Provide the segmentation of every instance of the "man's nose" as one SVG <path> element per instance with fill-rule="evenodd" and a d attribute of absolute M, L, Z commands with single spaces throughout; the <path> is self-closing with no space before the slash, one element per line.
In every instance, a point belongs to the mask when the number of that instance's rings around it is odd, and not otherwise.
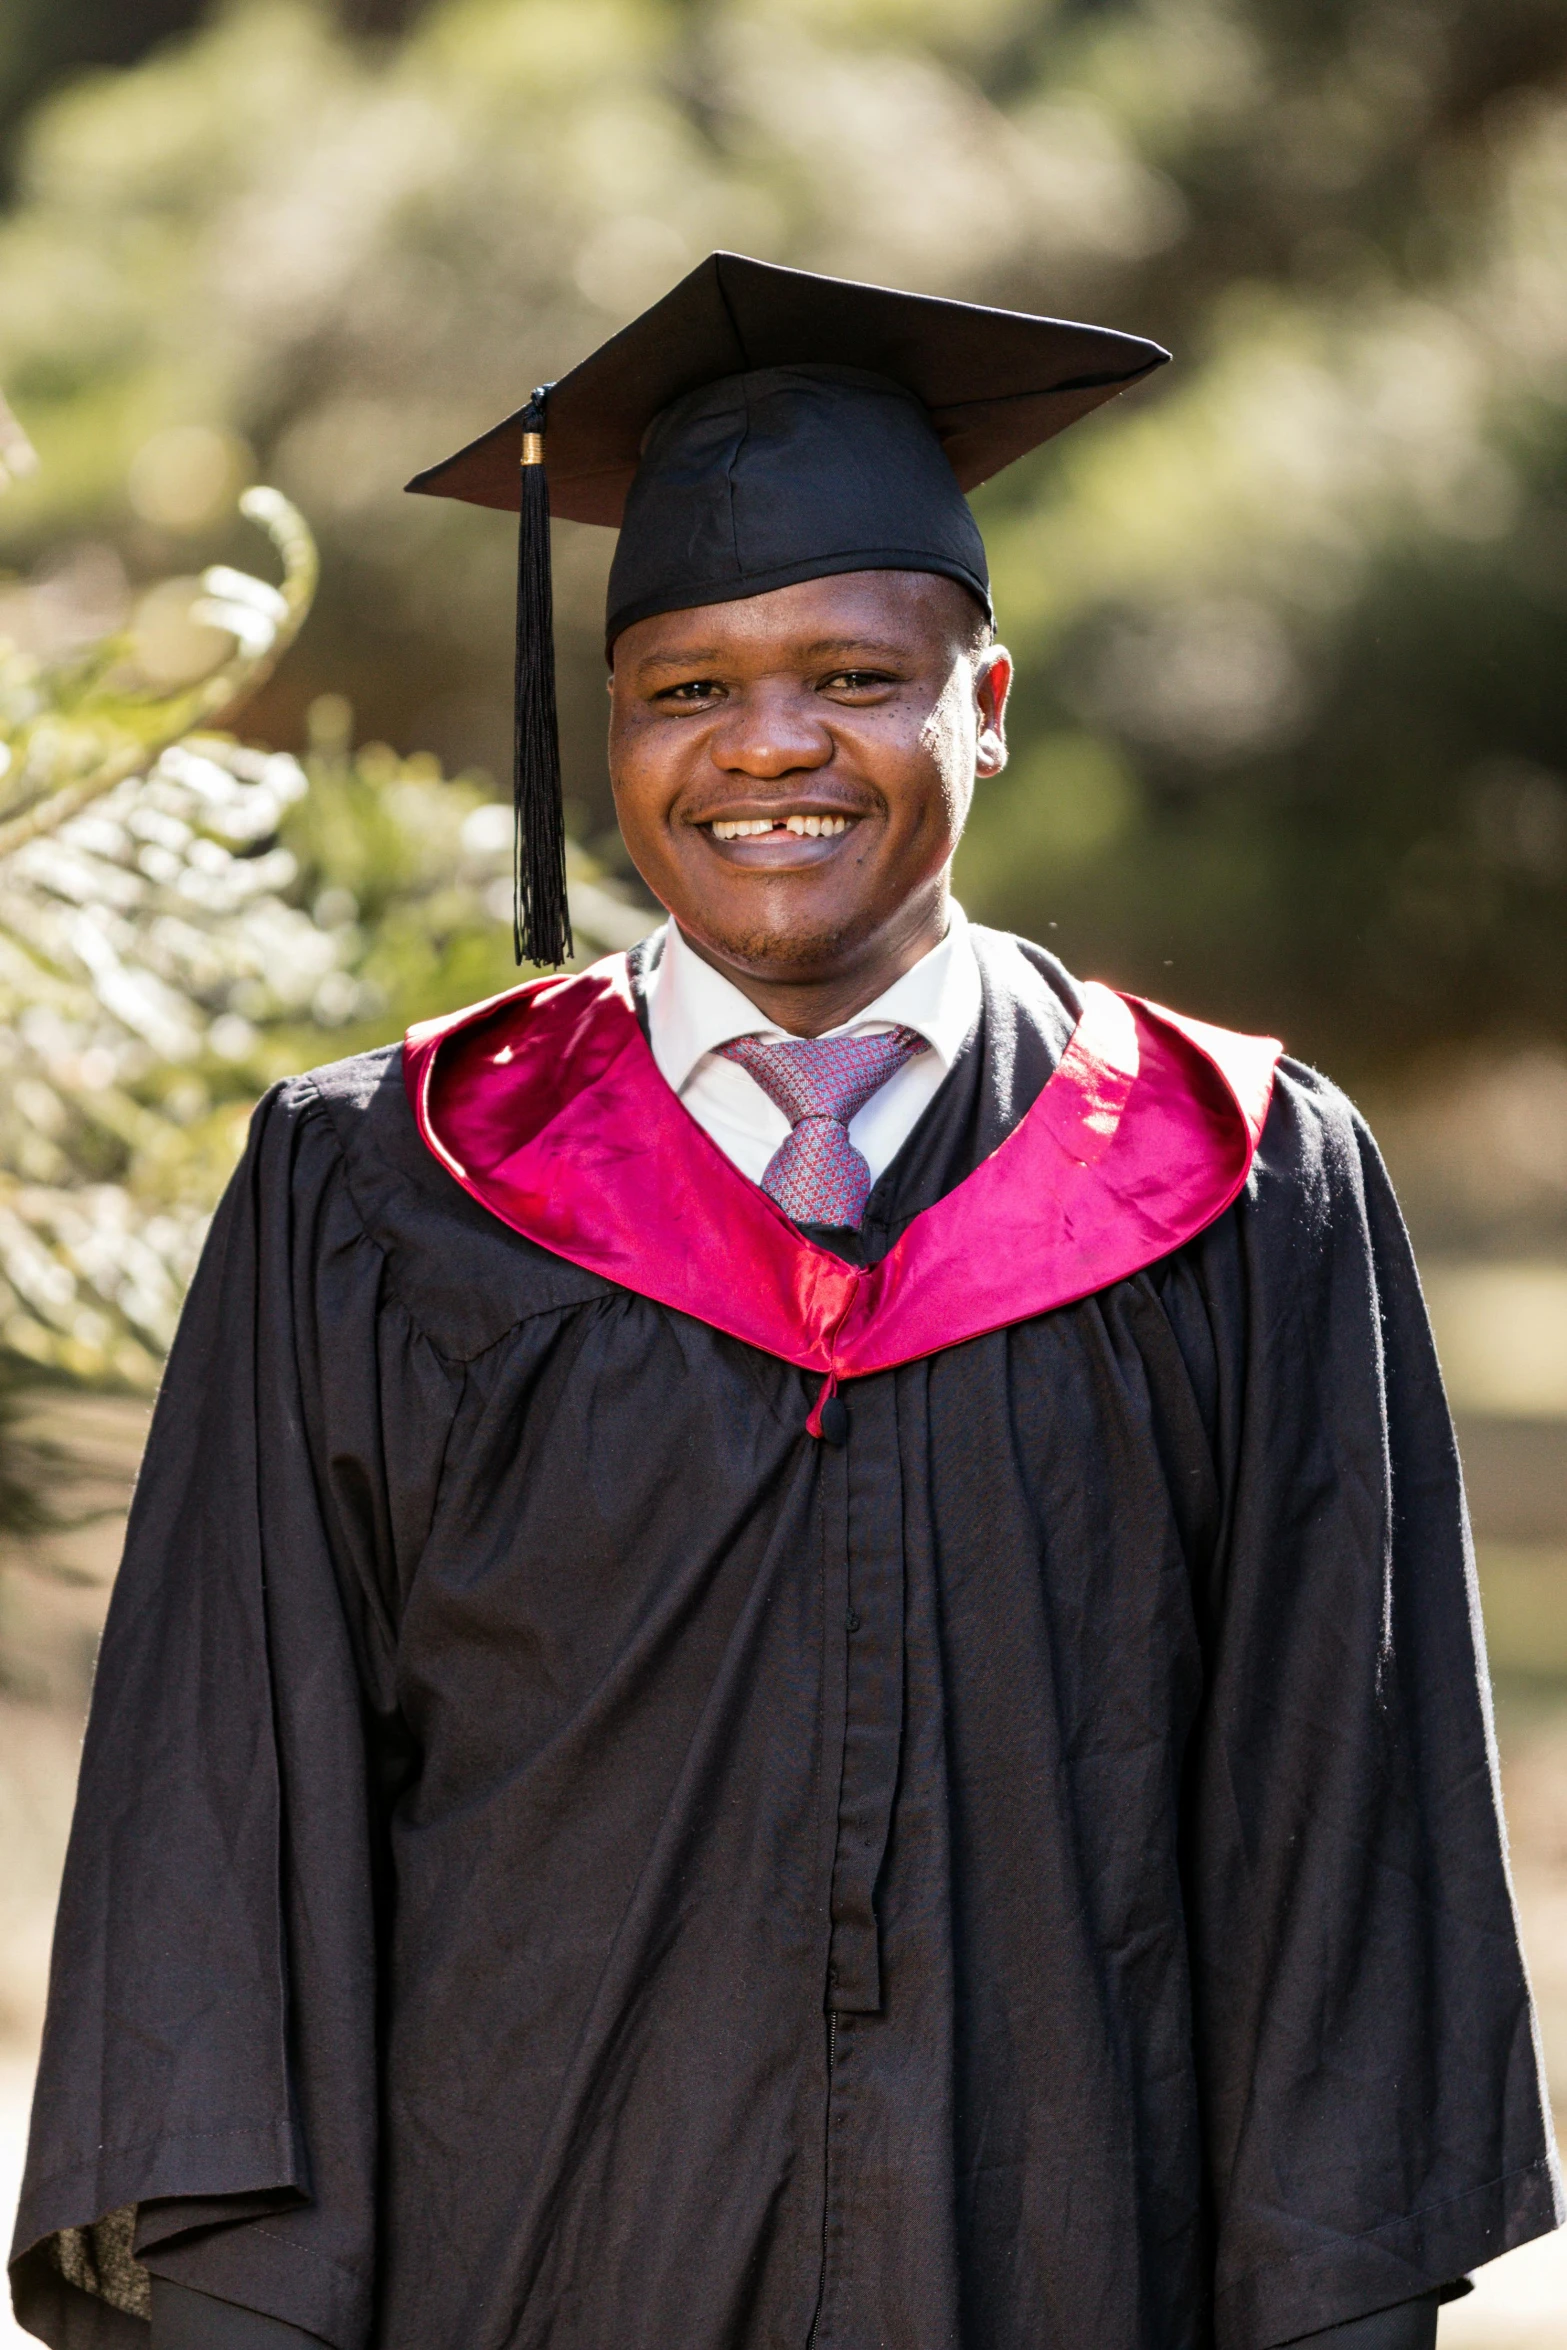
<path fill-rule="evenodd" d="M 831 762 L 834 742 L 810 694 L 775 689 L 750 691 L 731 701 L 711 742 L 712 759 L 724 772 L 763 780 L 776 779 L 798 770 L 816 770 Z"/>

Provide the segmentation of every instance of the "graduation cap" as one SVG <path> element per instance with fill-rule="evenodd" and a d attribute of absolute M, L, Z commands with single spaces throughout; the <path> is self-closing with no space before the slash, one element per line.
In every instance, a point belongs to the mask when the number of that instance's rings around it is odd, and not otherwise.
<path fill-rule="evenodd" d="M 1159 345 L 1112 330 L 828 278 L 718 251 L 706 259 L 647 312 L 477 440 L 414 478 L 408 489 L 520 513 L 515 727 L 516 865 L 515 945 L 519 961 L 556 964 L 570 955 L 554 670 L 549 525 L 551 515 L 620 529 L 607 595 L 606 648 L 626 626 L 657 613 L 751 596 L 815 577 L 868 569 L 931 570 L 959 580 L 990 613 L 984 548 L 964 494 L 1167 360 Z"/>

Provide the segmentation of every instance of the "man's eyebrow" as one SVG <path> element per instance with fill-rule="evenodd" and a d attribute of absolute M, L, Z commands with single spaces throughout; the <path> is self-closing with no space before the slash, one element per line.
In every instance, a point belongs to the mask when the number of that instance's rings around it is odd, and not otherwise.
<path fill-rule="evenodd" d="M 637 659 L 636 670 L 639 675 L 655 669 L 691 670 L 720 666 L 725 658 L 720 649 L 708 647 L 667 653 L 651 652 Z"/>
<path fill-rule="evenodd" d="M 834 654 L 867 654 L 895 658 L 907 657 L 908 647 L 892 641 L 860 636 L 847 636 L 820 639 L 801 649 L 811 658 L 821 658 Z"/>

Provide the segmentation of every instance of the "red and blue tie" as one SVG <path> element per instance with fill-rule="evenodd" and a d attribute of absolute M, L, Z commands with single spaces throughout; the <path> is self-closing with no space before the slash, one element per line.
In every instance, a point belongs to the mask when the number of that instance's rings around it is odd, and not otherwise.
<path fill-rule="evenodd" d="M 868 1163 L 849 1138 L 848 1124 L 884 1084 L 913 1056 L 926 1048 L 926 1038 L 911 1028 L 897 1027 L 885 1032 L 825 1039 L 766 1040 L 743 1036 L 717 1048 L 720 1055 L 741 1065 L 790 1121 L 791 1130 L 762 1173 L 761 1186 L 794 1222 L 859 1229 L 872 1186 Z"/>

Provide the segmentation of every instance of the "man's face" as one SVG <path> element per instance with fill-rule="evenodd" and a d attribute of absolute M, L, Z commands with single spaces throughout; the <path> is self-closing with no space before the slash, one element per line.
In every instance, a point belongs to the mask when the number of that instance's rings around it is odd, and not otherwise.
<path fill-rule="evenodd" d="M 982 645 L 975 603 L 957 584 L 932 574 L 868 571 L 802 583 L 748 599 L 678 611 L 635 623 L 617 639 L 611 683 L 610 768 L 622 832 L 639 873 L 692 942 L 722 969 L 773 984 L 826 982 L 883 961 L 912 961 L 945 931 L 947 871 L 968 811 L 975 775 L 995 773 L 1005 761 L 1002 720 L 1011 664 L 1002 648 Z"/>

